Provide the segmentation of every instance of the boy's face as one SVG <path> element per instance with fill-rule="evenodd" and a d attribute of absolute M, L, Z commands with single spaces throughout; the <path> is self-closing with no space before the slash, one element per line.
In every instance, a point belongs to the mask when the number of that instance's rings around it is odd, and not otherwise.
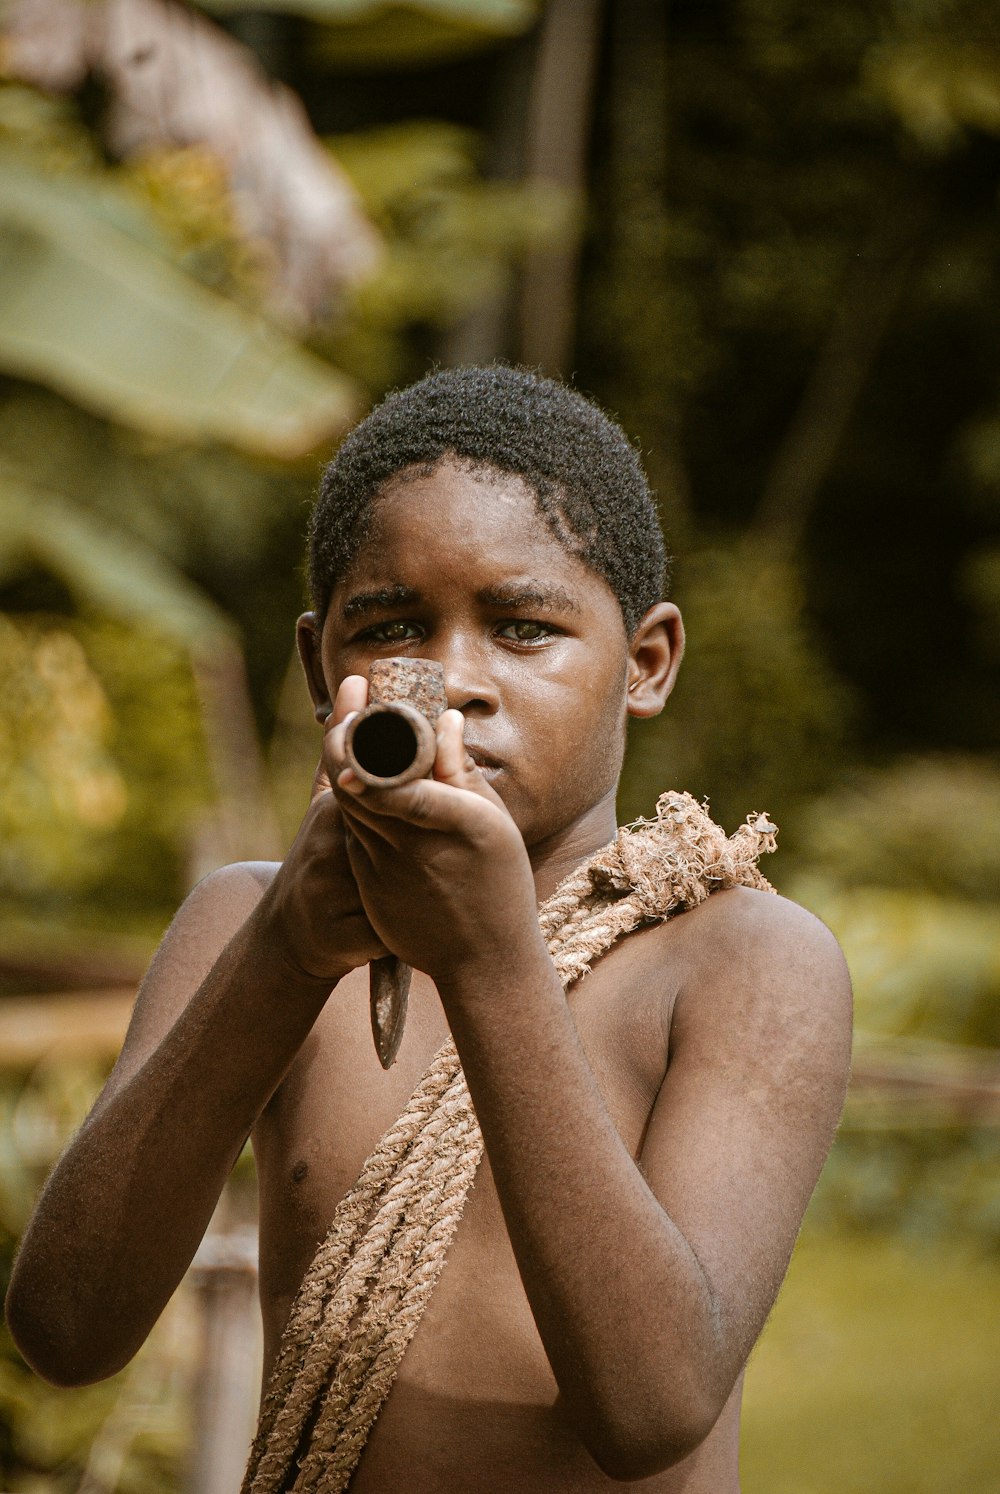
<path fill-rule="evenodd" d="M 332 594 L 317 653 L 307 636 L 304 652 L 315 702 L 324 707 L 347 674 L 367 675 L 374 658 L 410 654 L 435 659 L 444 665 L 449 705 L 464 713 L 466 747 L 511 813 L 529 847 L 565 830 L 614 792 L 621 764 L 627 714 L 653 715 L 672 684 L 672 670 L 653 709 L 648 708 L 648 661 L 627 639 L 618 601 L 604 580 L 556 542 L 537 512 L 532 495 L 521 481 L 510 476 L 483 477 L 442 460 L 430 473 L 394 479 L 374 508 L 370 533 L 351 569 Z M 672 618 L 677 609 L 659 604 Z"/>

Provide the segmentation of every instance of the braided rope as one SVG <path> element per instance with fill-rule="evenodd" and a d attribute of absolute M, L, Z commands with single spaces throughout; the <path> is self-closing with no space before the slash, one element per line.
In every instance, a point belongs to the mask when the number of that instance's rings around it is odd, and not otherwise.
<path fill-rule="evenodd" d="M 346 1488 L 439 1277 L 483 1152 L 483 1141 L 453 1040 L 436 1054 L 398 1120 L 385 1133 L 366 1162 L 357 1183 L 341 1201 L 292 1306 L 265 1396 L 241 1494 L 337 1494 Z M 616 840 L 567 877 L 539 912 L 540 925 L 563 987 L 579 979 L 616 940 L 639 926 L 698 904 L 717 888 L 740 885 L 773 891 L 756 866 L 758 855 L 775 849 L 775 827 L 763 816 L 750 816 L 731 839 L 688 794 L 667 793 L 657 802 L 657 818 L 620 829 Z"/>

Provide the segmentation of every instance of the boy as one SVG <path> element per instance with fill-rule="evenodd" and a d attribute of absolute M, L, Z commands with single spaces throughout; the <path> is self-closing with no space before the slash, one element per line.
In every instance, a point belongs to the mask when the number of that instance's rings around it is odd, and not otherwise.
<path fill-rule="evenodd" d="M 22 1248 L 7 1308 L 27 1358 L 55 1383 L 83 1383 L 117 1371 L 138 1348 L 191 1260 L 232 1164 L 252 1130 L 261 1185 L 261 1291 L 267 1366 L 285 1363 L 284 1325 L 310 1322 L 311 1284 L 291 1307 L 337 1206 L 451 1034 L 487 1149 L 448 1260 L 357 1464 L 316 1474 L 326 1391 L 300 1419 L 289 1457 L 255 1487 L 414 1491 L 594 1490 L 641 1478 L 652 1491 L 735 1492 L 741 1371 L 773 1301 L 841 1109 L 849 1055 L 849 986 L 830 934 L 805 912 L 768 893 L 737 886 L 621 938 L 565 993 L 538 923 L 538 903 L 615 836 L 614 801 L 628 717 L 652 717 L 670 694 L 684 642 L 678 609 L 662 599 L 663 549 L 644 475 L 623 432 L 580 395 L 519 370 L 493 368 L 444 371 L 387 400 L 348 438 L 325 477 L 310 531 L 314 610 L 299 621 L 300 652 L 324 742 L 310 810 L 284 863 L 224 868 L 199 885 L 177 916 L 144 982 L 122 1055 L 91 1115 L 51 1179 Z M 386 790 L 364 788 L 343 765 L 345 722 L 364 705 L 371 661 L 407 653 L 443 663 L 448 691 L 433 779 Z M 366 962 L 390 951 L 415 968 L 405 1039 L 396 1066 L 383 1075 L 368 1030 Z M 324 1374 L 321 1328 L 303 1348 Z"/>

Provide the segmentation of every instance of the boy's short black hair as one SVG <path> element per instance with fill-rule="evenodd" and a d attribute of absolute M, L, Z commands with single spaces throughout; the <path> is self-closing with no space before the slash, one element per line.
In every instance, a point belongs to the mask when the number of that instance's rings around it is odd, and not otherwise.
<path fill-rule="evenodd" d="M 448 454 L 475 468 L 517 475 L 533 491 L 540 514 L 557 540 L 607 581 L 619 602 L 629 637 L 643 615 L 662 596 L 666 578 L 666 554 L 656 512 L 639 456 L 619 426 L 591 400 L 561 383 L 506 364 L 441 370 L 387 397 L 348 435 L 324 473 L 309 528 L 309 576 L 314 608 L 324 617 L 333 588 L 352 564 L 368 531 L 373 503 L 392 477 L 410 467 L 429 469 Z"/>

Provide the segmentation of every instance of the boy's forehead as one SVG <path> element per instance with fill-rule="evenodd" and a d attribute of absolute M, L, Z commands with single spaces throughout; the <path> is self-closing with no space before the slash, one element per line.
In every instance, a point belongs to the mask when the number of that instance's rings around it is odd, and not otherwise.
<path fill-rule="evenodd" d="M 500 569 L 522 564 L 529 570 L 538 568 L 540 556 L 544 556 L 547 569 L 573 559 L 568 549 L 557 540 L 539 510 L 537 496 L 522 478 L 490 469 L 470 468 L 444 459 L 431 469 L 412 469 L 392 480 L 372 502 L 370 519 L 349 572 L 368 572 L 379 568 L 390 552 L 397 563 L 411 559 L 418 563 L 434 552 L 443 564 L 455 553 L 471 558 L 496 556 Z"/>
<path fill-rule="evenodd" d="M 489 605 L 577 611 L 610 602 L 616 612 L 621 609 L 605 579 L 555 535 L 540 511 L 535 493 L 522 478 L 490 469 L 475 468 L 446 459 L 429 468 L 410 469 L 398 479 L 393 479 L 373 502 L 370 519 L 349 568 L 333 588 L 330 610 L 347 623 L 385 606 L 394 607 L 442 595 L 446 589 Z"/>
<path fill-rule="evenodd" d="M 522 476 L 482 464 L 475 464 L 446 455 L 435 462 L 402 469 L 391 477 L 372 501 L 373 528 L 389 513 L 405 525 L 409 517 L 417 517 L 428 508 L 448 512 L 457 509 L 473 519 L 479 518 L 485 522 L 514 523 L 535 519 L 544 528 L 535 491 Z"/>

